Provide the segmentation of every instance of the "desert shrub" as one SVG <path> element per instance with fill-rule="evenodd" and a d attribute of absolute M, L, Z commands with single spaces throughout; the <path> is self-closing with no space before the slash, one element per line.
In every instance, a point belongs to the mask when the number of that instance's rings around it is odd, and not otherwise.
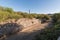
<path fill-rule="evenodd" d="M 46 28 L 43 30 L 42 31 L 44 32 L 40 32 L 40 33 L 36 35 L 36 40 L 57 40 L 57 39 L 60 35 L 60 14 L 58 13 L 59 14 L 54 14 L 52 17 L 52 18 L 54 22 L 52 27 L 50 28 Z"/>
<path fill-rule="evenodd" d="M 53 15 L 52 19 L 55 24 L 60 18 L 60 13 L 57 13 Z"/>
<path fill-rule="evenodd" d="M 36 34 L 36 40 L 38 39 L 39 40 L 57 40 L 57 39 L 59 35 L 57 34 L 59 34 L 57 30 L 53 28 L 51 29 L 47 29 L 41 30 L 44 32 L 40 32 L 37 36 Z"/>
<path fill-rule="evenodd" d="M 51 19 L 50 18 L 50 16 L 46 15 L 43 17 L 47 20 Z"/>

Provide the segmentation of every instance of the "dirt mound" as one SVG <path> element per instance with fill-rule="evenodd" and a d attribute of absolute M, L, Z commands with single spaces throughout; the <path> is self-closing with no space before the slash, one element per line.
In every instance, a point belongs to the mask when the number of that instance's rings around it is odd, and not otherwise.
<path fill-rule="evenodd" d="M 0 22 L 0 39 L 2 38 L 3 39 L 5 37 L 9 36 L 10 35 L 17 33 L 22 30 L 24 27 L 29 27 L 39 23 L 39 20 L 38 19 L 28 19 L 28 18 L 22 18 L 17 20 L 16 19 L 10 19 L 3 22 Z M 3 37 L 3 38 L 2 37 Z"/>

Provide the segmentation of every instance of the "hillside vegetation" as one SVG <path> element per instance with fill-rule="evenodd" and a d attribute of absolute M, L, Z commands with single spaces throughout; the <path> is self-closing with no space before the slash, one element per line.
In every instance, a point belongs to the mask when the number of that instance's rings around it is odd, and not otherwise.
<path fill-rule="evenodd" d="M 47 26 L 49 27 L 42 30 L 41 31 L 40 33 L 35 36 L 36 38 L 36 40 L 57 40 L 57 39 L 60 35 L 60 13 L 56 13 L 51 16 L 50 16 L 46 14 L 42 14 L 30 13 L 30 14 L 26 12 L 15 12 L 12 8 L 4 7 L 0 6 L 0 22 L 3 21 L 10 19 L 17 19 L 24 18 L 28 18 L 32 19 L 33 18 L 40 19 L 44 19 L 49 20 L 51 17 L 51 22 L 52 26 L 50 27 L 51 26 Z"/>
<path fill-rule="evenodd" d="M 41 31 L 37 36 L 36 34 L 36 40 L 57 40 L 60 35 L 60 13 L 55 13 L 52 17 L 52 22 L 51 22 L 53 26 L 49 27 L 51 26 L 47 26 L 50 28 L 46 28 Z"/>
<path fill-rule="evenodd" d="M 45 14 L 41 14 L 31 13 L 31 14 L 24 12 L 15 12 L 12 8 L 4 7 L 0 6 L 0 21 L 4 21 L 8 19 L 13 19 L 26 18 L 35 18 L 40 19 L 44 17 L 47 19 L 51 18 L 49 16 Z"/>

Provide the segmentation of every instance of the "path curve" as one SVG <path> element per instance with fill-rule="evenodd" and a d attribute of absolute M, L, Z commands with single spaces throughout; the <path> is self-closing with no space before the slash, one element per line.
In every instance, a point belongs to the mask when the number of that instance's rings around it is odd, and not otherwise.
<path fill-rule="evenodd" d="M 26 28 L 19 32 L 18 33 L 18 34 L 10 36 L 11 37 L 6 38 L 6 40 L 32 40 L 37 33 L 35 32 L 36 33 L 32 33 L 36 30 L 40 30 L 44 28 L 46 27 L 44 26 L 46 26 L 50 23 L 46 23 L 42 24 L 38 23 L 36 24 L 35 24 L 32 26 Z"/>

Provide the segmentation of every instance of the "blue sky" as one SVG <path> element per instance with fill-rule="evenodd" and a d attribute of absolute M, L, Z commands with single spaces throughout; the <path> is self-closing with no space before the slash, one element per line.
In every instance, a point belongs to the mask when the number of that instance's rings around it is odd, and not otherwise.
<path fill-rule="evenodd" d="M 60 12 L 60 0 L 0 0 L 0 6 L 8 7 L 12 8 L 16 11 L 28 12 L 29 8 L 31 11 L 31 12 L 36 13 L 51 13 Z"/>

